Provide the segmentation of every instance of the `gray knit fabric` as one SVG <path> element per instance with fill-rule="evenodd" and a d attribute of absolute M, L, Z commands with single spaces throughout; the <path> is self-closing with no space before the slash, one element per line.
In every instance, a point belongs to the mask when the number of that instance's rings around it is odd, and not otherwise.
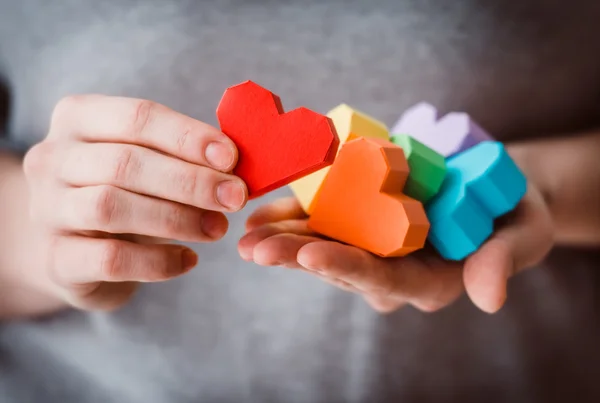
<path fill-rule="evenodd" d="M 265 268 L 243 262 L 235 250 L 246 216 L 259 204 L 290 193 L 286 188 L 249 204 L 243 212 L 231 215 L 230 233 L 220 243 L 195 246 L 201 257 L 197 268 L 182 278 L 162 284 L 147 284 L 129 305 L 113 314 L 93 314 L 69 311 L 43 320 L 0 324 L 0 402 L 4 403 L 313 402 L 599 402 L 600 335 L 597 261 L 599 254 L 593 251 L 556 251 L 545 267 L 521 275 L 511 283 L 508 306 L 492 317 L 477 311 L 465 297 L 446 310 L 427 315 L 408 307 L 386 317 L 374 313 L 360 298 L 330 287 L 304 273 L 282 268 Z M 600 2 L 543 0 L 504 1 L 452 0 L 325 1 L 225 0 L 205 1 L 129 0 L 0 0 L 0 75 L 9 98 L 6 131 L 12 139 L 32 143 L 44 137 L 54 103 L 65 94 L 95 92 L 151 99 L 215 125 L 215 108 L 225 88 L 250 78 L 281 96 L 285 109 L 304 105 L 322 113 L 344 101 L 390 124 L 404 108 L 425 99 L 445 110 L 458 109 L 472 113 L 483 126 L 502 139 L 567 132 L 600 124 L 600 42 L 597 38 Z"/>

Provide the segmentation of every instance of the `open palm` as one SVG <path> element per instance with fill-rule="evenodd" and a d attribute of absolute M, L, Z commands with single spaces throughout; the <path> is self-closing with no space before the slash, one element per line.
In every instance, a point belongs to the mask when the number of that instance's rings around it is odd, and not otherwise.
<path fill-rule="evenodd" d="M 238 249 L 242 258 L 266 266 L 279 266 L 306 271 L 345 290 L 361 294 L 372 307 L 381 312 L 391 312 L 406 304 L 410 304 L 423 311 L 436 311 L 450 304 L 466 290 L 472 301 L 482 310 L 491 313 L 501 308 L 506 298 L 506 286 L 509 278 L 523 269 L 534 266 L 546 256 L 553 244 L 553 226 L 548 208 L 538 189 L 530 184 L 528 192 L 516 210 L 501 221 L 495 233 L 478 251 L 462 262 L 450 262 L 443 259 L 432 249 L 428 247 L 404 257 L 396 258 L 381 258 L 361 249 L 324 238 L 310 230 L 307 225 L 308 219 L 295 198 L 284 198 L 260 207 L 249 217 L 246 227 L 247 232 L 239 241 Z"/>

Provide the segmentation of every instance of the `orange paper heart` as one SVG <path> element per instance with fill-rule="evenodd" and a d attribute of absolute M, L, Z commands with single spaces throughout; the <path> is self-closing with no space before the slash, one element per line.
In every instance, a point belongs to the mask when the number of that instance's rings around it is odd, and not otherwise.
<path fill-rule="evenodd" d="M 425 243 L 430 225 L 421 202 L 404 195 L 402 191 L 409 174 L 409 167 L 402 149 L 387 140 L 362 137 L 345 143 L 342 147 L 323 184 L 308 223 L 310 229 L 332 238 L 361 248 L 383 257 L 402 256 L 422 248 Z"/>

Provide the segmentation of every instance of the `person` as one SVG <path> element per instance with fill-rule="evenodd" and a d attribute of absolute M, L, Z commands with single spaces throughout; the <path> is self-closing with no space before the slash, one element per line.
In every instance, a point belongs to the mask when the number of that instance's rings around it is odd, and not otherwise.
<path fill-rule="evenodd" d="M 567 401 L 598 401 L 598 275 L 594 269 L 600 242 L 600 140 L 598 102 L 600 98 L 600 42 L 594 40 L 600 4 L 589 0 L 573 3 L 545 0 L 515 2 L 435 1 L 210 2 L 110 1 L 47 2 L 24 0 L 0 3 L 0 61 L 6 134 L 0 164 L 0 393 L 3 402 L 215 402 L 518 401 Z M 425 99 L 445 111 L 466 110 L 506 146 L 529 180 L 528 193 L 515 212 L 500 221 L 492 238 L 464 263 L 446 263 L 427 250 L 403 258 L 379 259 L 359 249 L 320 238 L 308 230 L 302 210 L 286 188 L 249 202 L 244 182 L 231 173 L 239 155 L 233 143 L 219 131 L 213 111 L 226 87 L 250 78 L 279 94 L 287 110 L 303 104 L 322 113 L 343 102 L 389 123 L 407 107 Z"/>

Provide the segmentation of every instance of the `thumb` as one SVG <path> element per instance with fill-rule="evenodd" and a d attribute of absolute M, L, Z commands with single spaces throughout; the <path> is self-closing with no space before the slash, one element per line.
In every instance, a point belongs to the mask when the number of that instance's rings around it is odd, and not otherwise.
<path fill-rule="evenodd" d="M 485 312 L 493 313 L 499 310 L 506 300 L 506 288 L 508 279 L 513 275 L 522 270 L 536 265 L 548 254 L 554 243 L 554 232 L 550 212 L 542 195 L 535 186 L 530 185 L 525 196 L 517 208 L 500 222 L 500 228 L 480 249 L 467 259 L 464 266 L 463 279 L 467 293 L 475 305 Z"/>

